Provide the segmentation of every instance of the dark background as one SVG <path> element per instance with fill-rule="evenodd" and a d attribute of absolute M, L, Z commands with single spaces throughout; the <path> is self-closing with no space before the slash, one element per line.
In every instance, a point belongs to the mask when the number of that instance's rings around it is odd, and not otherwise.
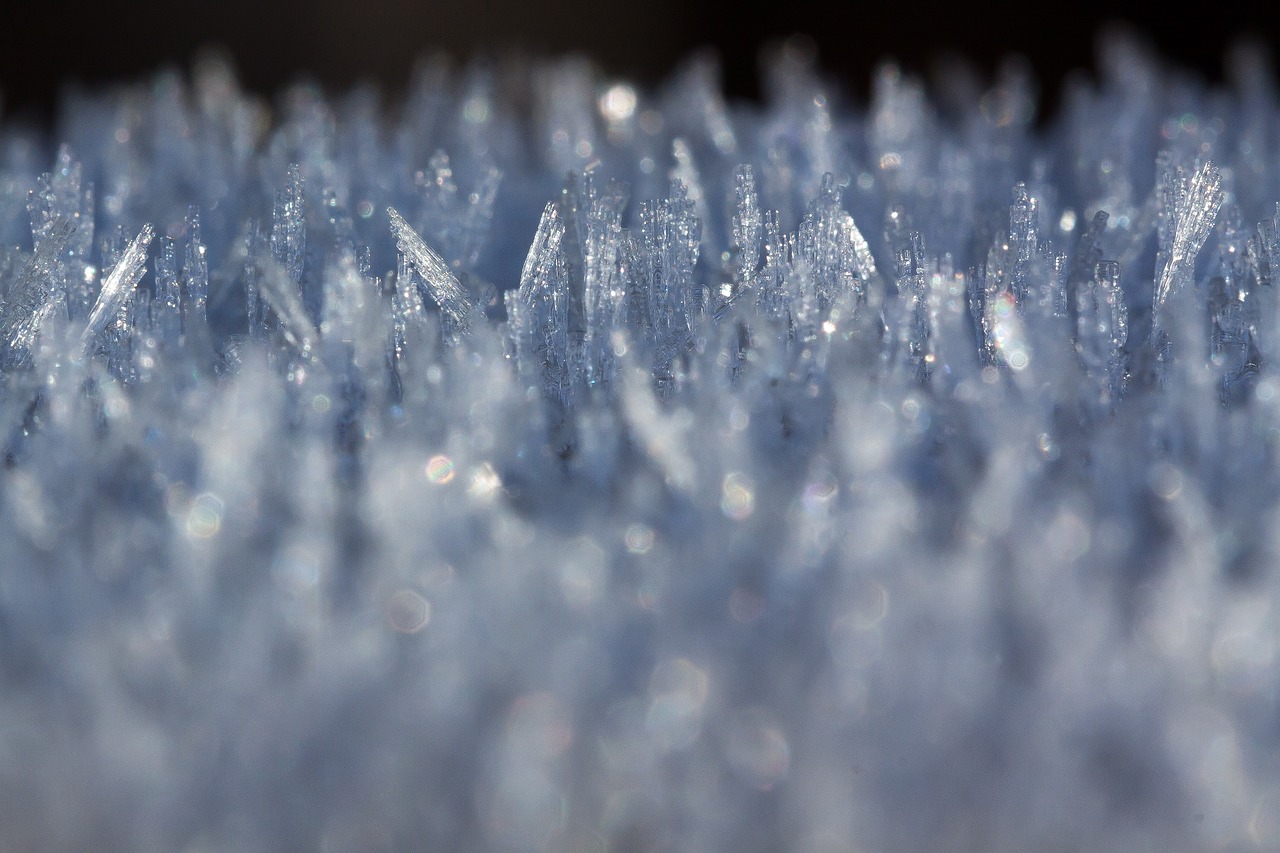
<path fill-rule="evenodd" d="M 1098 28 L 1116 22 L 1127 23 L 1175 63 L 1220 80 L 1223 51 L 1243 34 L 1271 44 L 1277 39 L 1276 12 L 1230 4 L 1205 4 L 1195 12 L 1153 13 L 1176 0 L 1154 0 L 1145 4 L 1023 1 L 1013 12 L 1005 6 L 931 0 L 916 2 L 831 3 L 818 0 L 784 0 L 767 16 L 754 6 L 693 0 L 239 0 L 193 4 L 162 0 L 29 0 L 0 0 L 0 83 L 5 113 L 49 118 L 61 87 L 71 80 L 90 87 L 141 76 L 164 64 L 186 65 L 195 51 L 213 43 L 229 50 L 247 87 L 268 95 L 304 73 L 335 89 L 371 79 L 394 91 L 406 82 L 415 56 L 434 48 L 460 56 L 515 47 L 534 52 L 587 53 L 608 71 L 654 83 L 694 48 L 708 45 L 720 53 L 730 96 L 747 99 L 758 95 L 756 68 L 760 47 L 800 31 L 814 38 L 822 66 L 856 96 L 865 94 L 873 67 L 891 56 L 913 71 L 928 72 L 948 55 L 964 56 L 989 73 L 1012 51 L 1029 60 L 1050 111 L 1067 71 L 1091 68 Z"/>

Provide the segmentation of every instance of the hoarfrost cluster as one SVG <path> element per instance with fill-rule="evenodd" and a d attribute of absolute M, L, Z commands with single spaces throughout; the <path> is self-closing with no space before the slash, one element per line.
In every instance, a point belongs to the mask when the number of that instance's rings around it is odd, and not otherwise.
<path fill-rule="evenodd" d="M 1262 59 L 1240 52 L 1224 89 L 1176 74 L 1131 42 L 1107 43 L 1097 80 L 1072 83 L 1060 114 L 1036 128 L 1032 81 L 1013 63 L 992 82 L 958 71 L 931 89 L 890 65 L 878 72 L 870 105 L 851 104 L 793 43 L 771 58 L 761 105 L 727 103 L 713 61 L 696 58 L 653 92 L 603 76 L 585 61 L 423 63 L 401 104 L 364 88 L 336 97 L 299 85 L 268 107 L 216 57 L 128 88 L 66 95 L 53 140 L 8 123 L 0 133 L 0 847 L 30 850 L 1280 850 L 1280 480 L 1276 479 L 1280 415 L 1280 101 Z"/>

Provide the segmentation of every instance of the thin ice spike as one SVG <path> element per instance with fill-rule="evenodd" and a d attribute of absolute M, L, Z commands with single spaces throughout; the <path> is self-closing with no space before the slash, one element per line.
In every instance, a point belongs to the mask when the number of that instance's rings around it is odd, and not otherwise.
<path fill-rule="evenodd" d="M 393 207 L 387 207 L 391 230 L 398 249 L 408 260 L 421 278 L 429 294 L 439 307 L 450 319 L 463 328 L 467 326 L 472 307 L 460 282 L 440 255 L 435 252 Z"/>
<path fill-rule="evenodd" d="M 81 346 L 88 350 L 97 336 L 118 313 L 144 274 L 147 250 L 154 237 L 154 228 L 147 223 L 130 244 L 105 281 L 81 337 Z"/>
<path fill-rule="evenodd" d="M 1162 178 L 1159 198 L 1161 207 L 1160 246 L 1154 302 L 1158 321 L 1162 308 L 1176 286 L 1190 278 L 1197 255 L 1207 239 L 1225 197 L 1221 173 L 1212 162 L 1207 161 L 1188 178 L 1180 167 L 1168 170 Z"/>
<path fill-rule="evenodd" d="M 281 330 L 287 342 L 306 358 L 311 354 L 314 343 L 318 338 L 316 330 L 306 310 L 301 295 L 288 270 L 273 259 L 260 257 L 258 263 L 259 274 L 257 282 L 260 295 L 281 322 Z"/>

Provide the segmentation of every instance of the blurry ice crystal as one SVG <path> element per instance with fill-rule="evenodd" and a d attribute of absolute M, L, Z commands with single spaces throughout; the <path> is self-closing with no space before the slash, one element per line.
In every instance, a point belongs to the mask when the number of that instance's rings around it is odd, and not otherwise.
<path fill-rule="evenodd" d="M 935 89 L 893 65 L 878 72 L 869 108 L 853 107 L 820 73 L 811 43 L 795 38 L 769 56 L 762 105 L 726 101 L 713 57 L 700 54 L 656 89 L 604 76 L 587 60 L 424 61 L 399 105 L 365 87 L 339 96 L 296 85 L 267 109 L 217 56 L 114 92 L 68 94 L 49 146 L 12 123 L 0 128 L 0 847 L 18 850 L 1274 850 L 1280 847 L 1280 469 L 1280 172 L 1274 155 L 1280 104 L 1263 56 L 1240 51 L 1226 87 L 1174 73 L 1132 41 L 1104 40 L 1098 78 L 1072 81 L 1062 113 L 1035 127 L 1032 79 L 1017 61 L 986 83 L 969 71 Z"/>

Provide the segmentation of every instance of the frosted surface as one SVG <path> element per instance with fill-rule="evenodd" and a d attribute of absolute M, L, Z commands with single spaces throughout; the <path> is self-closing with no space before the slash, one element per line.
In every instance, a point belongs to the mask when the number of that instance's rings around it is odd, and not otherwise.
<path fill-rule="evenodd" d="M 961 74 L 940 91 L 886 65 L 865 108 L 851 105 L 793 44 L 768 63 L 762 105 L 726 102 L 713 60 L 697 58 L 652 92 L 575 60 L 422 64 L 403 102 L 297 86 L 266 107 L 217 59 L 108 92 L 68 95 L 51 143 L 0 123 L 0 848 L 18 850 L 1202 851 L 1280 850 L 1280 307 L 1277 303 L 1280 101 L 1260 59 L 1239 62 L 1232 84 L 1212 89 L 1121 41 L 1106 45 L 1097 79 L 1077 78 L 1059 115 L 1036 128 L 1033 84 L 1016 64 L 989 81 Z"/>

